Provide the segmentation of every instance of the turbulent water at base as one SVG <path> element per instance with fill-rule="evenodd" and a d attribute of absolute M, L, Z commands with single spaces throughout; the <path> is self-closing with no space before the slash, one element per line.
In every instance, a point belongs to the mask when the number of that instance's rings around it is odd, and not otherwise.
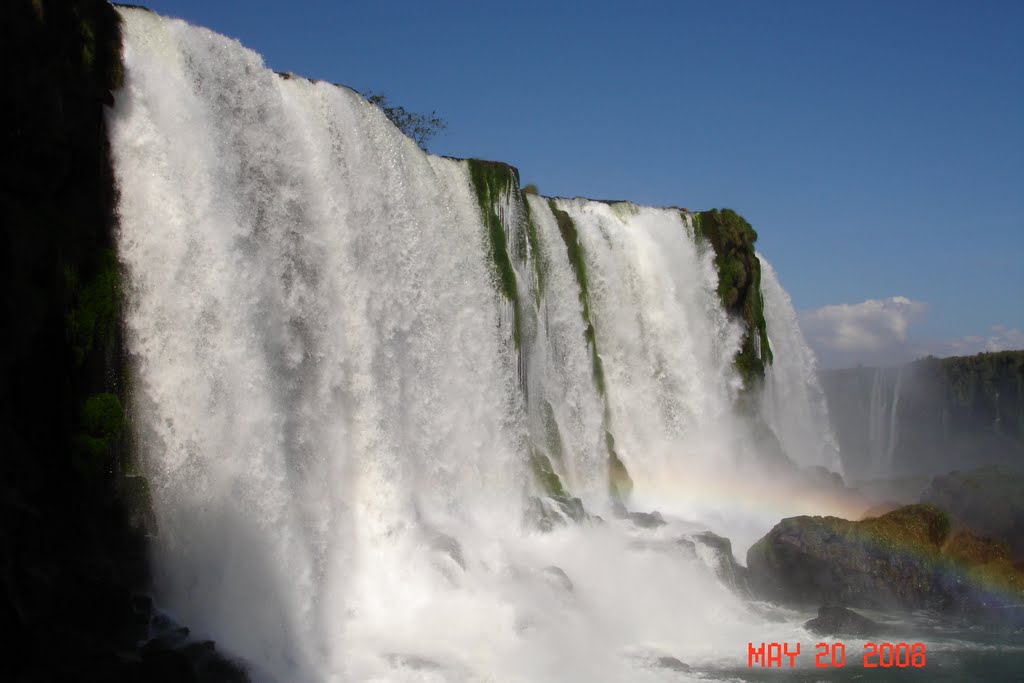
<path fill-rule="evenodd" d="M 222 36 L 141 10 L 124 9 L 126 78 L 109 118 L 120 200 L 119 253 L 128 278 L 126 329 L 133 370 L 133 422 L 156 517 L 154 568 L 158 601 L 183 622 L 248 663 L 256 680 L 285 682 L 356 681 L 676 681 L 742 666 L 748 641 L 809 639 L 794 619 L 773 624 L 719 580 L 712 551 L 687 539 L 707 528 L 732 537 L 737 555 L 787 513 L 810 512 L 752 476 L 764 457 L 756 426 L 733 410 L 742 384 L 731 365 L 744 331 L 720 306 L 711 249 L 695 239 L 691 215 L 677 210 L 523 196 L 512 185 L 483 203 L 500 219 L 506 240 L 489 235 L 468 162 L 425 155 L 373 106 L 348 89 L 271 73 L 256 54 Z M 765 421 L 794 462 L 836 469 L 838 461 L 814 375 L 813 358 L 801 338 L 790 301 L 765 263 L 764 288 L 774 358 L 762 402 Z M 617 516 L 609 482 L 612 451 L 633 480 L 629 509 L 662 512 L 668 524 L 648 530 Z M 591 517 L 578 523 L 560 523 L 563 510 L 534 475 L 541 454 Z M 506 249 L 516 285 L 513 299 L 500 287 L 494 244 Z M 586 274 L 571 259 L 562 211 L 574 224 Z M 671 656 L 694 667 L 690 675 L 665 666 Z"/>

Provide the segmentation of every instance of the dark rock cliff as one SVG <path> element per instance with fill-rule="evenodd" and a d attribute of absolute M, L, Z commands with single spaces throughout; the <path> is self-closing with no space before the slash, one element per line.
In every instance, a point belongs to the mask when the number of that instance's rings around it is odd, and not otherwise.
<path fill-rule="evenodd" d="M 211 643 L 189 642 L 186 631 L 159 615 L 145 593 L 149 582 L 144 529 L 128 501 L 140 492 L 125 475 L 130 466 L 125 409 L 128 390 L 122 347 L 120 270 L 115 251 L 115 191 L 103 112 L 123 78 L 119 16 L 104 0 L 11 0 L 0 5 L 0 41 L 4 79 L 0 212 L 4 334 L 0 336 L 0 537 L 0 624 L 5 634 L 5 654 L 0 660 L 0 681 L 142 681 L 243 680 L 239 668 L 217 654 Z"/>

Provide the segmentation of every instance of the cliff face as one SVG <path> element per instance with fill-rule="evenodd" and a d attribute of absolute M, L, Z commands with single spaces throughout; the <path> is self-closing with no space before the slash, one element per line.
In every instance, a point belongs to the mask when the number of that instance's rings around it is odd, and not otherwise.
<path fill-rule="evenodd" d="M 129 590 L 146 582 L 142 537 L 129 526 L 117 482 L 124 463 L 119 279 L 113 236 L 114 188 L 106 141 L 104 107 L 121 81 L 120 30 L 116 11 L 103 0 L 62 1 L 20 0 L 4 3 L 2 12 L 4 88 L 4 151 L 0 185 L 4 334 L 0 336 L 0 423 L 3 444 L 0 543 L 4 580 L 0 586 L 0 613 L 10 650 L 20 656 L 3 658 L 4 680 L 45 680 L 88 675 L 86 660 L 115 647 L 130 630 L 135 610 Z"/>
<path fill-rule="evenodd" d="M 1024 467 L 1024 351 L 1011 351 L 942 359 L 928 358 L 897 368 L 859 368 L 821 372 L 821 378 L 834 428 L 840 443 L 844 467 L 853 479 L 863 479 L 940 474 L 955 469 L 968 469 L 992 463 L 1019 468 Z"/>

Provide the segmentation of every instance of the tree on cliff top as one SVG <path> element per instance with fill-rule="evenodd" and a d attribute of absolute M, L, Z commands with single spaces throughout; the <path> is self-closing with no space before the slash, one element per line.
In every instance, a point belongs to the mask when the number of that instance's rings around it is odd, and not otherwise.
<path fill-rule="evenodd" d="M 437 115 L 435 110 L 425 114 L 411 112 L 399 105 L 394 105 L 389 102 L 386 95 L 371 92 L 367 92 L 362 94 L 370 103 L 379 107 L 391 122 L 416 143 L 422 150 L 427 151 L 426 145 L 427 141 L 440 131 L 447 127 L 447 123 Z"/>

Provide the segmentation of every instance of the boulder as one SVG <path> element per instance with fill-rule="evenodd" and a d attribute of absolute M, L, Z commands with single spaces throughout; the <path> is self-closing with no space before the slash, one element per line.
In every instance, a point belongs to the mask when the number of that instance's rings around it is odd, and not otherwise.
<path fill-rule="evenodd" d="M 879 517 L 856 522 L 830 517 L 796 517 L 783 520 L 748 550 L 747 563 L 751 590 L 760 598 L 796 605 L 820 604 L 875 608 L 932 609 L 974 618 L 982 614 L 1013 615 L 1012 606 L 1024 600 L 1024 574 L 999 552 L 1000 545 L 966 532 L 950 535 L 949 517 L 935 506 L 921 504 L 904 507 Z"/>
<path fill-rule="evenodd" d="M 868 637 L 882 633 L 886 630 L 881 624 L 841 606 L 823 606 L 819 608 L 818 617 L 805 622 L 805 628 L 816 634 L 826 636 L 837 636 L 841 635 L 863 637 Z"/>
<path fill-rule="evenodd" d="M 692 536 L 695 551 L 698 545 L 709 550 L 712 556 L 712 563 L 711 567 L 717 576 L 730 588 L 736 592 L 745 595 L 750 593 L 746 568 L 737 563 L 733 554 L 730 540 L 707 530 Z"/>
<path fill-rule="evenodd" d="M 675 657 L 667 656 L 660 656 L 657 660 L 657 666 L 666 669 L 678 672 L 689 672 L 692 668 L 687 664 Z"/>
<path fill-rule="evenodd" d="M 654 511 L 650 513 L 640 512 L 626 512 L 626 517 L 635 525 L 642 528 L 655 528 L 666 524 L 664 519 L 658 511 Z"/>

